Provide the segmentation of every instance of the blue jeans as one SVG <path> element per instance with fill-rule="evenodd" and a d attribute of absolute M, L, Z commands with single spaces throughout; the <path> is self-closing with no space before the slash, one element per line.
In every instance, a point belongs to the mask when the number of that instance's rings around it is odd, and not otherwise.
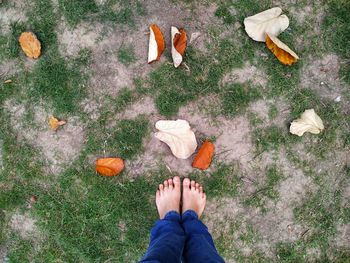
<path fill-rule="evenodd" d="M 176 263 L 180 262 L 199 263 L 220 263 L 225 261 L 218 254 L 211 236 L 208 231 L 207 227 L 199 220 L 197 215 L 193 210 L 188 210 L 181 217 L 179 213 L 172 211 L 168 212 L 162 220 L 157 220 L 151 232 L 150 239 L 150 244 L 148 250 L 141 260 L 140 262 L 155 263 Z"/>

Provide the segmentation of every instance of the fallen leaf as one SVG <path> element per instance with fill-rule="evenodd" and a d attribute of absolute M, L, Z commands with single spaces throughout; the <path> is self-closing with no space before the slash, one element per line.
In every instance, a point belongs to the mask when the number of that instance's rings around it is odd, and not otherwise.
<path fill-rule="evenodd" d="M 124 161 L 120 158 L 101 158 L 96 161 L 96 171 L 100 174 L 106 176 L 115 176 L 119 174 L 124 168 Z"/>
<path fill-rule="evenodd" d="M 253 40 L 261 42 L 265 42 L 266 36 L 267 33 L 273 36 L 277 36 L 286 29 L 288 28 L 289 24 L 289 18 L 285 15 L 281 15 L 282 9 L 278 7 L 273 8 L 269 9 L 255 15 L 248 17 L 244 19 L 245 30 L 247 33 Z"/>
<path fill-rule="evenodd" d="M 172 48 L 171 50 L 173 61 L 175 68 L 176 68 L 182 63 L 184 54 L 187 46 L 187 35 L 185 30 L 181 28 L 177 29 L 176 27 L 172 26 L 171 29 L 171 34 Z"/>
<path fill-rule="evenodd" d="M 186 159 L 192 155 L 195 151 L 197 147 L 197 143 L 194 132 L 191 129 L 189 123 L 185 120 L 179 120 L 181 119 L 175 121 L 171 120 L 161 120 L 156 123 L 156 129 L 160 130 L 155 135 L 156 138 L 167 144 L 170 148 L 174 156 L 181 159 Z"/>
<path fill-rule="evenodd" d="M 202 170 L 206 170 L 210 165 L 214 154 L 215 147 L 213 143 L 208 140 L 206 140 L 201 147 L 198 152 L 192 164 L 192 167 L 197 168 Z"/>
<path fill-rule="evenodd" d="M 35 203 L 38 199 L 38 197 L 34 195 L 33 194 L 30 198 L 30 202 L 33 203 Z"/>
<path fill-rule="evenodd" d="M 10 79 L 6 80 L 5 79 L 4 84 L 12 83 L 12 80 Z"/>
<path fill-rule="evenodd" d="M 300 136 L 302 136 L 305 132 L 309 132 L 315 134 L 319 134 L 324 128 L 323 122 L 322 121 L 320 117 L 315 113 L 314 109 L 309 109 L 304 111 L 299 119 L 295 120 L 291 123 L 290 129 L 290 133 Z"/>
<path fill-rule="evenodd" d="M 165 49 L 165 43 L 163 35 L 159 27 L 155 24 L 151 24 L 150 27 L 149 49 L 148 56 L 148 63 L 151 63 L 159 60 L 161 55 Z"/>
<path fill-rule="evenodd" d="M 285 65 L 291 65 L 295 63 L 299 58 L 295 52 L 290 49 L 287 45 L 280 41 L 277 37 L 267 34 L 266 37 L 266 43 L 267 47 L 271 50 L 281 63 Z"/>
<path fill-rule="evenodd" d="M 27 56 L 31 58 L 35 58 L 35 59 L 39 57 L 41 53 L 41 44 L 34 33 L 30 32 L 24 32 L 20 35 L 19 40 L 19 42 L 21 46 L 22 49 Z"/>
<path fill-rule="evenodd" d="M 51 129 L 55 131 L 61 126 L 67 123 L 65 122 L 67 121 L 59 120 L 56 118 L 52 116 L 49 119 L 49 124 Z"/>

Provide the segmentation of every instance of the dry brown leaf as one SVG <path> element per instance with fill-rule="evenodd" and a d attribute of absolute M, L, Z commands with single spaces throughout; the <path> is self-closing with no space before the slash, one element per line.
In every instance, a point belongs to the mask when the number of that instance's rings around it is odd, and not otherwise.
<path fill-rule="evenodd" d="M 174 156 L 181 159 L 186 159 L 192 155 L 195 151 L 197 147 L 197 143 L 194 132 L 191 129 L 189 123 L 185 120 L 175 120 L 177 121 L 169 120 L 161 120 L 156 123 L 156 128 L 160 131 L 155 134 L 155 137 L 167 144 L 170 148 Z"/>
<path fill-rule="evenodd" d="M 96 171 L 100 174 L 106 176 L 115 176 L 119 174 L 124 168 L 124 161 L 120 158 L 101 158 L 96 161 Z"/>
<path fill-rule="evenodd" d="M 65 122 L 67 121 L 59 120 L 56 118 L 52 116 L 49 119 L 49 124 L 51 129 L 55 131 L 61 126 L 67 123 Z"/>
<path fill-rule="evenodd" d="M 198 152 L 192 164 L 192 167 L 197 168 L 202 170 L 206 170 L 210 165 L 214 154 L 215 148 L 214 144 L 208 140 L 206 140 L 201 147 Z"/>
<path fill-rule="evenodd" d="M 19 40 L 19 42 L 21 46 L 22 49 L 27 56 L 31 58 L 35 58 L 35 59 L 39 57 L 41 53 L 41 44 L 34 33 L 30 32 L 24 32 L 20 35 Z"/>
<path fill-rule="evenodd" d="M 30 198 L 30 202 L 33 203 L 37 202 L 38 198 L 36 195 L 32 195 Z"/>
<path fill-rule="evenodd" d="M 161 55 L 165 49 L 165 43 L 163 35 L 159 27 L 155 24 L 151 24 L 150 27 L 149 49 L 148 56 L 148 63 L 151 63 L 159 60 Z"/>
<path fill-rule="evenodd" d="M 4 84 L 12 83 L 12 80 L 10 79 L 6 80 L 5 79 Z"/>
<path fill-rule="evenodd" d="M 280 62 L 285 65 L 291 65 L 295 63 L 296 63 L 299 58 L 295 52 L 293 51 L 286 45 L 277 38 L 277 37 L 267 34 L 266 37 L 266 43 L 267 47 L 271 50 Z"/>
<path fill-rule="evenodd" d="M 187 34 L 185 30 L 181 28 L 177 29 L 176 27 L 172 26 L 171 28 L 172 48 L 172 56 L 174 65 L 176 68 L 182 63 L 184 54 L 187 46 Z"/>

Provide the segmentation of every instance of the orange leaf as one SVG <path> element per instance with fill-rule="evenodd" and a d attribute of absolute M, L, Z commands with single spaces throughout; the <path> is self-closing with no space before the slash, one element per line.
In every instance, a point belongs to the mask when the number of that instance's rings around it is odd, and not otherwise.
<path fill-rule="evenodd" d="M 171 41 L 172 45 L 171 52 L 175 68 L 177 68 L 182 63 L 184 54 L 187 46 L 187 35 L 184 29 L 179 29 L 173 26 L 171 28 Z"/>
<path fill-rule="evenodd" d="M 177 33 L 175 36 L 173 41 L 175 49 L 177 50 L 179 54 L 184 55 L 187 45 L 187 35 L 186 31 L 182 28 L 180 28 L 179 31 L 181 33 Z"/>
<path fill-rule="evenodd" d="M 34 33 L 30 32 L 24 32 L 20 35 L 19 40 L 19 42 L 21 46 L 22 49 L 27 56 L 31 58 L 35 58 L 35 59 L 39 57 L 41 53 L 41 44 Z"/>
<path fill-rule="evenodd" d="M 285 65 L 291 65 L 295 63 L 299 58 L 289 47 L 282 42 L 276 37 L 267 34 L 266 37 L 266 43 L 267 47 L 271 50 L 280 62 Z"/>
<path fill-rule="evenodd" d="M 150 31 L 149 48 L 148 59 L 148 63 L 151 63 L 159 60 L 161 55 L 165 49 L 165 43 L 163 35 L 159 27 L 155 24 L 151 24 L 150 27 Z"/>
<path fill-rule="evenodd" d="M 60 122 L 57 118 L 56 118 L 52 116 L 49 119 L 49 124 L 51 129 L 55 131 L 61 126 L 65 124 L 66 124 L 66 122 L 61 120 Z"/>
<path fill-rule="evenodd" d="M 124 168 L 124 161 L 120 158 L 101 158 L 96 161 L 96 171 L 100 174 L 106 176 L 115 176 L 119 174 Z"/>
<path fill-rule="evenodd" d="M 198 152 L 192 164 L 192 167 L 197 168 L 202 170 L 206 170 L 210 165 L 214 154 L 215 147 L 213 143 L 208 140 L 206 140 L 201 147 Z"/>

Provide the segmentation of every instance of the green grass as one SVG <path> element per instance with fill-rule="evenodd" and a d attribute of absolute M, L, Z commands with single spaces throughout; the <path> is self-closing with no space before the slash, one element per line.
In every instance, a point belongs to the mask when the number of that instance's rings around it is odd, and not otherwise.
<path fill-rule="evenodd" d="M 247 196 L 247 185 L 243 178 L 251 176 L 237 163 L 221 163 L 217 155 L 209 171 L 195 171 L 188 176 L 204 185 L 209 202 L 233 199 L 243 209 L 235 220 L 224 218 L 215 225 L 217 234 L 214 238 L 218 249 L 227 259 L 239 262 L 347 262 L 350 256 L 345 248 L 336 247 L 337 226 L 349 223 L 350 211 L 344 203 L 344 193 L 349 181 L 350 167 L 336 174 L 329 167 L 321 173 L 316 171 L 320 162 L 329 162 L 329 156 L 337 152 L 348 150 L 350 143 L 346 95 L 341 103 L 326 100 L 310 89 L 300 87 L 300 73 L 309 56 L 319 57 L 326 53 L 335 52 L 344 61 L 340 77 L 349 83 L 349 33 L 348 3 L 344 0 L 321 3 L 326 12 L 321 34 L 307 46 L 299 46 L 296 41 L 313 30 L 316 18 L 308 17 L 303 25 L 297 24 L 289 9 L 294 6 L 302 9 L 308 2 L 284 3 L 283 10 L 290 18 L 290 28 L 278 37 L 296 51 L 302 59 L 291 67 L 282 66 L 265 46 L 250 39 L 242 27 L 232 30 L 246 17 L 271 7 L 271 1 L 216 1 L 217 7 L 213 14 L 222 21 L 204 29 L 207 34 L 206 53 L 189 44 L 184 59 L 186 66 L 173 67 L 169 53 L 164 54 L 166 63 L 159 62 L 148 76 L 135 79 L 133 86 L 120 89 L 116 95 L 104 95 L 95 98 L 92 89 L 88 91 L 91 55 L 95 48 L 81 50 L 77 56 L 67 57 L 60 52 L 56 31 L 63 18 L 71 29 L 82 23 L 101 23 L 106 31 L 118 29 L 127 33 L 137 27 L 146 18 L 149 9 L 143 1 L 75 1 L 59 0 L 57 9 L 49 0 L 34 0 L 28 6 L 26 23 L 12 23 L 9 32 L 0 36 L 0 61 L 13 60 L 20 69 L 18 73 L 1 75 L 0 90 L 0 138 L 4 168 L 0 173 L 0 245 L 8 248 L 7 256 L 11 262 L 134 262 L 140 258 L 148 245 L 149 231 L 157 217 L 154 201 L 154 193 L 159 183 L 172 175 L 163 163 L 153 171 L 147 171 L 134 178 L 128 166 L 118 177 L 108 178 L 95 174 L 94 161 L 103 156 L 119 156 L 130 162 L 150 149 L 144 149 L 144 143 L 152 134 L 150 121 L 142 115 L 132 119 L 121 119 L 118 114 L 140 99 L 148 96 L 153 98 L 159 114 L 164 118 L 176 118 L 180 108 L 200 98 L 208 98 L 208 107 L 220 117 L 232 118 L 242 115 L 249 118 L 253 143 L 256 147 L 255 158 L 264 152 L 276 153 L 285 149 L 289 161 L 309 177 L 316 190 L 302 196 L 301 201 L 293 207 L 294 222 L 310 230 L 294 242 L 281 242 L 270 246 L 273 257 L 269 257 L 256 243 L 267 241 L 260 235 L 259 226 L 253 224 L 244 216 L 247 211 L 258 210 L 256 217 L 267 211 L 266 204 L 280 201 L 278 187 L 286 178 L 277 164 L 248 172 L 260 177 L 251 185 L 257 190 L 251 196 Z M 24 126 L 33 128 L 34 105 L 40 103 L 62 117 L 78 116 L 84 124 L 85 142 L 80 155 L 60 174 L 47 173 L 41 149 L 35 148 L 16 134 L 16 128 L 3 104 L 8 99 L 25 105 Z M 305 134 L 302 138 L 290 134 L 288 124 L 305 110 L 313 107 L 324 122 L 325 130 L 319 135 Z M 234 69 L 242 68 L 247 62 L 265 72 L 268 82 L 266 87 L 255 87 L 251 81 L 243 84 L 222 83 L 223 77 Z M 290 110 L 284 125 L 277 123 L 278 109 L 277 105 L 269 105 L 268 120 L 263 120 L 246 111 L 255 100 L 281 98 Z M 40 238 L 24 239 L 11 229 L 9 221 L 13 213 L 27 213 L 36 220 Z M 18 44 L 18 35 L 25 30 L 33 31 L 42 43 L 42 56 L 34 63 L 28 64 Z M 136 59 L 134 47 L 124 44 L 116 47 L 113 55 L 130 70 Z M 86 98 L 95 100 L 99 105 L 99 118 L 95 120 L 81 110 L 80 102 Z M 183 8 L 197 8 L 198 2 L 176 1 Z M 294 147 L 298 144 L 303 144 L 309 158 L 304 159 Z M 39 200 L 29 210 L 28 199 L 34 194 Z M 320 250 L 320 259 L 308 254 L 309 249 Z M 11 84 L 3 84 L 2 79 L 13 79 Z M 245 247 L 237 247 L 239 242 Z"/>
<path fill-rule="evenodd" d="M 142 116 L 140 116 L 135 119 L 129 120 L 120 120 L 115 127 L 109 128 L 105 126 L 109 125 L 103 121 L 101 123 L 97 123 L 96 126 L 91 127 L 91 134 L 87 142 L 87 148 L 89 152 L 94 152 L 99 155 L 105 154 L 113 156 L 119 155 L 118 156 L 124 159 L 132 159 L 134 156 L 143 152 L 143 140 L 147 135 L 149 131 L 149 121 Z"/>
<path fill-rule="evenodd" d="M 276 106 L 274 105 L 270 105 L 268 113 L 269 119 L 272 120 L 276 118 L 278 114 L 278 110 Z"/>
<path fill-rule="evenodd" d="M 15 22 L 11 24 L 11 33 L 9 38 L 7 42 L 7 45 L 5 49 L 6 51 L 7 49 L 8 57 L 13 58 L 18 57 L 20 53 L 20 47 L 18 43 L 19 36 L 26 30 L 26 28 L 24 24 L 19 22 Z"/>
<path fill-rule="evenodd" d="M 239 176 L 239 172 L 238 168 L 234 164 L 228 165 L 222 163 L 218 163 L 216 169 L 209 176 L 205 176 L 201 173 L 195 173 L 191 175 L 191 179 L 198 180 L 205 188 L 208 193 L 210 193 L 210 198 L 215 197 L 230 196 L 234 197 L 238 194 L 241 183 Z"/>
<path fill-rule="evenodd" d="M 79 107 L 78 103 L 85 95 L 85 78 L 80 72 L 80 66 L 75 63 L 68 64 L 63 57 L 60 56 L 56 50 L 53 50 L 40 59 L 33 70 L 30 74 L 30 78 L 32 79 L 32 87 L 29 94 L 34 100 L 41 98 L 50 101 L 54 107 L 57 113 L 67 113 L 76 111 Z M 82 64 L 85 63 L 84 58 L 76 61 Z"/>
<path fill-rule="evenodd" d="M 143 147 L 142 143 L 144 138 L 148 132 L 148 120 L 145 119 L 141 117 L 134 120 L 124 120 L 120 121 L 114 133 L 110 139 L 107 143 L 112 143 L 110 144 L 116 143 L 116 148 L 122 158 L 130 159 L 138 153 L 143 152 Z"/>
<path fill-rule="evenodd" d="M 135 49 L 131 46 L 121 46 L 123 47 L 119 48 L 117 56 L 119 61 L 126 66 L 128 66 L 134 62 L 136 61 L 134 50 Z"/>
<path fill-rule="evenodd" d="M 266 178 L 263 184 L 257 185 L 257 189 L 251 196 L 242 202 L 246 205 L 249 206 L 260 207 L 264 213 L 266 210 L 265 204 L 267 199 L 274 200 L 278 200 L 279 196 L 279 194 L 276 188 L 283 178 L 283 174 L 279 171 L 276 165 L 272 165 L 272 166 L 266 168 L 266 173 L 265 171 Z"/>
<path fill-rule="evenodd" d="M 296 137 L 292 137 L 288 134 L 286 130 L 281 128 L 274 125 L 264 129 L 263 128 L 259 128 L 255 129 L 255 135 L 254 133 L 256 147 L 258 155 L 259 154 L 265 151 L 274 150 L 278 149 L 280 146 L 285 145 L 290 141 L 297 141 Z"/>
<path fill-rule="evenodd" d="M 341 64 L 341 73 L 344 79 L 348 83 L 350 83 L 350 53 L 349 49 L 344 47 L 349 46 L 350 42 L 350 33 L 348 29 L 350 26 L 350 18 L 348 12 L 350 9 L 350 2 L 345 0 L 333 0 L 328 2 L 327 9 L 327 14 L 323 22 L 323 26 L 327 33 L 326 35 L 327 39 L 326 43 L 328 44 L 327 47 L 335 52 L 346 61 Z"/>
<path fill-rule="evenodd" d="M 53 191 L 42 193 L 42 198 L 35 206 L 35 214 L 43 219 L 38 224 L 56 237 L 45 244 L 37 260 L 46 261 L 52 258 L 59 258 L 64 261 L 103 261 L 112 259 L 117 262 L 135 261 L 140 258 L 147 245 L 148 241 L 144 237 L 149 235 L 148 231 L 157 215 L 152 202 L 148 201 L 153 193 L 154 186 L 141 178 L 137 179 L 132 183 L 119 183 L 115 179 L 113 184 L 108 178 L 98 177 L 91 172 L 80 173 L 73 170 L 69 175 L 90 178 L 84 180 L 82 187 L 88 187 L 88 192 L 82 196 L 75 188 L 76 184 L 64 188 L 66 194 Z M 122 221 L 126 226 L 125 230 L 118 228 Z M 136 213 L 140 216 L 135 218 Z"/>
<path fill-rule="evenodd" d="M 111 0 L 104 3 L 104 4 L 99 6 L 99 12 L 98 19 L 103 22 L 108 23 L 112 26 L 122 26 L 124 25 L 134 29 L 137 17 L 141 17 L 146 15 L 147 11 L 144 2 L 137 0 L 131 1 Z M 119 6 L 116 10 L 115 6 Z"/>
<path fill-rule="evenodd" d="M 151 88 L 149 91 L 151 95 L 155 97 L 155 104 L 160 114 L 169 117 L 174 115 L 178 112 L 179 108 L 195 98 L 211 94 L 220 94 L 224 98 L 226 94 L 230 95 L 233 91 L 221 86 L 220 82 L 224 74 L 235 67 L 242 67 L 245 60 L 254 56 L 253 51 L 249 49 L 245 51 L 252 44 L 248 42 L 243 43 L 244 47 L 237 47 L 235 43 L 230 39 L 225 39 L 217 43 L 212 43 L 213 54 L 212 57 L 205 57 L 193 49 L 188 48 L 185 58 L 186 63 L 191 72 L 186 71 L 184 66 L 175 71 L 171 64 L 166 64 L 162 65 L 155 71 L 150 74 L 148 81 Z M 245 93 L 250 96 L 249 101 L 257 98 L 256 90 L 252 87 L 245 87 L 245 89 L 238 89 L 240 97 L 232 101 L 226 100 L 224 103 L 227 111 L 230 113 L 234 112 L 238 104 L 242 102 L 244 108 L 247 103 L 247 99 L 244 95 Z M 214 62 L 219 60 L 219 63 Z"/>
<path fill-rule="evenodd" d="M 41 43 L 42 51 L 44 54 L 48 50 L 57 47 L 57 41 L 56 28 L 58 19 L 58 15 L 54 11 L 51 1 L 41 0 L 34 0 L 32 9 L 28 13 L 28 17 L 29 23 L 27 26 L 27 28 L 36 34 Z"/>
<path fill-rule="evenodd" d="M 246 109 L 250 102 L 254 101 L 260 98 L 261 96 L 258 88 L 255 88 L 248 85 L 235 84 L 224 87 L 224 91 L 220 94 L 222 98 L 222 110 L 225 115 L 233 116 L 237 115 L 241 113 Z"/>
<path fill-rule="evenodd" d="M 59 0 L 59 6 L 60 10 L 69 24 L 72 26 L 76 26 L 79 22 L 85 19 L 91 14 L 95 13 L 98 11 L 98 7 L 95 1 L 93 0 Z"/>

